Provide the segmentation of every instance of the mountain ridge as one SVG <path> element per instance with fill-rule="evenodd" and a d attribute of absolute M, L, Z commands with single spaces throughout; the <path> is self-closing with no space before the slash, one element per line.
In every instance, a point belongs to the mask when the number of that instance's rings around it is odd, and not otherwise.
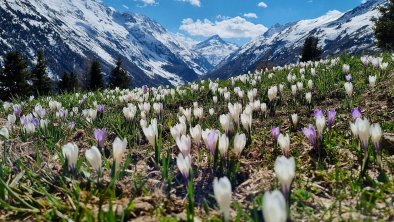
<path fill-rule="evenodd" d="M 223 60 L 215 69 L 204 77 L 207 78 L 226 78 L 256 70 L 260 66 L 272 66 L 288 64 L 297 62 L 305 39 L 307 37 L 313 35 L 320 39 L 320 45 L 323 50 L 323 57 L 334 55 L 344 52 L 348 52 L 356 54 L 375 52 L 379 50 L 375 46 L 375 40 L 373 32 L 373 24 L 371 20 L 379 15 L 378 6 L 384 4 L 385 0 L 371 0 L 353 9 L 343 13 L 338 11 L 330 11 L 324 15 L 314 19 L 301 20 L 282 26 L 268 34 L 265 33 L 249 42 Z"/>

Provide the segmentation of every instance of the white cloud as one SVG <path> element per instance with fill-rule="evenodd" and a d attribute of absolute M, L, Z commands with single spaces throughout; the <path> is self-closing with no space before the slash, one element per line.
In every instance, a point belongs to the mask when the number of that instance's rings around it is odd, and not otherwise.
<path fill-rule="evenodd" d="M 361 3 L 363 4 L 367 2 L 367 0 L 362 0 Z"/>
<path fill-rule="evenodd" d="M 174 36 L 174 38 L 180 43 L 189 49 L 190 49 L 195 45 L 199 43 L 199 42 L 195 40 L 180 33 L 176 33 L 172 35 Z"/>
<path fill-rule="evenodd" d="M 248 18 L 258 18 L 258 16 L 254 13 L 246 13 L 242 15 L 245 17 Z"/>
<path fill-rule="evenodd" d="M 122 5 L 122 7 L 128 10 L 130 8 L 126 5 Z"/>
<path fill-rule="evenodd" d="M 143 6 L 149 6 L 156 5 L 157 4 L 156 0 L 134 0 L 142 3 L 143 3 Z"/>
<path fill-rule="evenodd" d="M 185 2 L 189 3 L 194 6 L 199 7 L 201 6 L 201 0 L 176 0 L 178 1 Z"/>
<path fill-rule="evenodd" d="M 257 4 L 259 5 L 258 6 L 263 8 L 267 8 L 268 6 L 265 2 L 261 2 Z"/>
<path fill-rule="evenodd" d="M 255 24 L 246 20 L 246 19 L 239 16 L 236 17 L 229 18 L 222 20 L 217 20 L 213 22 L 207 19 L 202 20 L 198 19 L 195 21 L 190 18 L 183 19 L 182 23 L 179 29 L 185 31 L 193 36 L 201 36 L 208 37 L 216 34 L 224 38 L 253 38 L 258 36 L 264 33 L 268 28 L 261 24 Z"/>

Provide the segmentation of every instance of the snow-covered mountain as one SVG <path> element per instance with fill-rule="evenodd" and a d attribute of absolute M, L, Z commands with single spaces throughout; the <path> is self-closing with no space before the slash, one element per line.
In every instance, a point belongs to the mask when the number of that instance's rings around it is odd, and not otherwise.
<path fill-rule="evenodd" d="M 91 60 L 96 58 L 101 62 L 104 73 L 108 74 L 112 68 L 116 59 L 121 58 L 125 67 L 133 77 L 133 84 L 137 85 L 148 84 L 177 84 L 197 79 L 201 75 L 206 73 L 212 68 L 206 59 L 180 43 L 158 23 L 148 17 L 138 14 L 120 13 L 111 8 L 103 6 L 98 0 L 0 0 L 0 53 L 0 59 L 7 52 L 13 50 L 21 51 L 27 59 L 33 60 L 38 49 L 43 48 L 48 62 L 50 74 L 55 77 L 66 71 L 74 71 L 80 74 L 88 71 Z"/>
<path fill-rule="evenodd" d="M 236 51 L 239 47 L 235 44 L 227 42 L 222 39 L 221 39 L 219 35 L 214 35 L 206 40 L 199 43 L 194 46 L 193 45 L 193 50 L 207 59 L 210 64 L 214 67 L 219 64 L 222 60 L 232 53 Z"/>
<path fill-rule="evenodd" d="M 375 39 L 373 31 L 374 26 L 372 19 L 379 17 L 379 6 L 385 4 L 386 0 L 370 0 L 365 3 L 351 10 L 344 13 L 337 11 L 331 11 L 324 15 L 315 19 L 302 20 L 284 25 L 275 25 L 264 34 L 249 42 L 223 60 L 211 73 L 206 76 L 209 78 L 227 78 L 227 77 L 253 71 L 260 66 L 268 66 L 281 65 L 298 62 L 300 53 L 304 42 L 307 37 L 312 35 L 318 37 L 323 51 L 323 57 L 346 52 L 358 54 L 373 52 L 378 50 L 375 45 Z"/>

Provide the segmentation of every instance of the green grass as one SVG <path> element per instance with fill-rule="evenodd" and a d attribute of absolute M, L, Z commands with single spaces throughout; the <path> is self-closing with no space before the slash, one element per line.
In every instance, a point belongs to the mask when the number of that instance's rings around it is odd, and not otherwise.
<path fill-rule="evenodd" d="M 323 221 L 339 220 L 344 221 L 389 221 L 394 219 L 392 195 L 394 191 L 393 176 L 394 161 L 392 149 L 386 145 L 382 147 L 385 178 L 380 175 L 371 143 L 370 165 L 365 176 L 359 177 L 361 152 L 349 129 L 351 114 L 344 87 L 345 79 L 342 73 L 342 64 L 350 64 L 354 87 L 353 107 L 359 106 L 372 123 L 380 123 L 385 134 L 394 133 L 394 89 L 393 63 L 389 55 L 383 54 L 384 61 L 391 61 L 386 75 L 381 75 L 379 70 L 369 67 L 367 73 L 380 75 L 375 89 L 369 89 L 365 82 L 365 70 L 359 58 L 348 55 L 341 56 L 335 64 L 321 64 L 316 67 L 317 76 L 311 76 L 310 67 L 306 68 L 305 79 L 301 80 L 300 67 L 286 68 L 259 75 L 249 75 L 246 83 L 237 80 L 233 87 L 230 80 L 217 81 L 219 88 L 226 88 L 231 93 L 230 102 L 243 102 L 243 109 L 248 102 L 247 92 L 253 88 L 257 89 L 257 99 L 268 104 L 267 90 L 270 86 L 281 83 L 285 85 L 282 99 L 276 107 L 275 115 L 266 117 L 257 110 L 253 116 L 251 140 L 239 159 L 233 154 L 231 141 L 229 155 L 231 164 L 239 163 L 239 168 L 232 164 L 230 170 L 221 171 L 219 163 L 216 169 L 205 161 L 197 162 L 198 154 L 206 158 L 209 154 L 204 144 L 199 148 L 192 145 L 192 161 L 193 171 L 191 196 L 187 196 L 188 191 L 176 165 L 176 157 L 179 151 L 168 129 L 178 122 L 179 105 L 185 108 L 193 107 L 193 102 L 204 108 L 204 118 L 199 121 L 193 118 L 192 125 L 200 124 L 203 129 L 214 128 L 221 130 L 219 116 L 228 112 L 227 103 L 217 91 L 219 102 L 213 105 L 212 97 L 214 93 L 209 88 L 209 81 L 197 83 L 200 89 L 194 92 L 189 85 L 180 86 L 174 98 L 168 93 L 161 101 L 164 109 L 158 122 L 160 127 L 161 161 L 155 160 L 153 147 L 148 145 L 140 125 L 141 114 L 139 109 L 133 122 L 126 122 L 121 109 L 128 104 L 119 100 L 119 95 L 128 94 L 136 99 L 128 101 L 138 106 L 137 98 L 141 97 L 140 89 L 132 89 L 125 91 L 111 90 L 63 94 L 23 101 L 17 98 L 12 104 L 22 104 L 23 114 L 27 115 L 40 103 L 47 111 L 46 118 L 51 122 L 46 129 L 37 129 L 33 135 L 22 134 L 19 119 L 10 134 L 10 140 L 3 139 L 1 150 L 0 177 L 0 220 L 20 220 L 65 221 L 69 219 L 76 221 L 125 221 L 135 219 L 161 221 L 171 221 L 186 220 L 189 202 L 194 202 L 188 212 L 194 212 L 195 217 L 207 221 L 222 221 L 213 193 L 212 182 L 215 176 L 231 176 L 233 192 L 231 218 L 235 221 L 262 221 L 263 192 L 280 188 L 274 172 L 274 163 L 277 156 L 281 155 L 279 148 L 274 148 L 270 132 L 272 126 L 280 126 L 282 134 L 290 133 L 291 141 L 290 155 L 296 159 L 296 176 L 293 181 L 290 199 L 290 216 L 292 220 Z M 325 132 L 324 149 L 326 155 L 316 156 L 310 152 L 311 148 L 300 129 L 310 123 L 314 124 L 313 110 L 319 108 L 323 109 L 336 108 L 337 114 L 333 129 Z M 101 178 L 91 168 L 84 156 L 85 150 L 96 144 L 93 134 L 93 128 L 106 129 L 108 133 L 103 152 L 103 170 Z M 65 174 L 63 168 L 64 160 L 60 148 L 68 142 L 75 142 L 79 148 L 79 159 L 76 173 Z M 112 143 L 116 137 L 127 138 L 128 146 L 119 174 L 113 175 Z M 105 105 L 105 112 L 98 115 L 96 120 L 89 122 L 81 115 L 82 110 L 92 108 L 94 103 Z M 49 99 L 58 101 L 70 113 L 65 119 L 58 119 L 48 106 Z M 303 82 L 304 88 L 295 99 L 291 94 L 291 84 L 286 80 L 289 73 L 295 74 L 298 81 Z M 311 78 L 316 86 L 312 91 L 312 105 L 310 111 L 305 100 L 305 93 L 309 91 L 307 83 Z M 290 131 L 289 115 L 297 112 L 300 120 L 295 130 Z M 233 91 L 236 86 L 244 91 L 244 98 L 239 100 Z M 6 119 L 11 112 L 1 107 L 1 118 Z M 151 89 L 149 99 L 153 105 L 156 89 Z M 146 120 L 157 117 L 151 108 Z M 208 108 L 215 108 L 215 116 L 208 115 Z M 78 114 L 71 115 L 73 106 L 79 108 Z M 69 122 L 75 122 L 75 129 L 66 128 Z M 261 78 L 254 87 L 250 80 Z M 235 131 L 247 133 L 242 126 Z M 271 80 L 268 73 L 275 73 Z M 83 104 L 78 102 L 85 96 Z M 392 144 L 385 141 L 381 144 Z"/>

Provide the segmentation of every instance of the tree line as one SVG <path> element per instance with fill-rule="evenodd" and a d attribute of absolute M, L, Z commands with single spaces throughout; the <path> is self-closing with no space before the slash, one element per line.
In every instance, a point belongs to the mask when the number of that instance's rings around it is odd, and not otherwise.
<path fill-rule="evenodd" d="M 59 81 L 49 78 L 48 73 L 47 61 L 46 61 L 43 49 L 37 52 L 35 64 L 29 67 L 28 63 L 23 57 L 21 52 L 15 51 L 8 52 L 4 57 L 3 67 L 0 66 L 0 98 L 3 100 L 8 100 L 14 97 L 39 96 L 43 96 L 56 93 L 67 92 L 71 92 L 83 90 L 87 90 L 92 91 L 107 88 L 105 87 L 112 88 L 118 87 L 123 89 L 130 88 L 131 80 L 127 72 L 122 66 L 122 60 L 118 58 L 115 62 L 115 66 L 111 72 L 109 78 L 108 85 L 105 84 L 103 73 L 99 61 L 95 59 L 91 62 L 89 71 L 82 76 L 86 79 L 81 80 L 75 72 L 64 72 Z"/>

